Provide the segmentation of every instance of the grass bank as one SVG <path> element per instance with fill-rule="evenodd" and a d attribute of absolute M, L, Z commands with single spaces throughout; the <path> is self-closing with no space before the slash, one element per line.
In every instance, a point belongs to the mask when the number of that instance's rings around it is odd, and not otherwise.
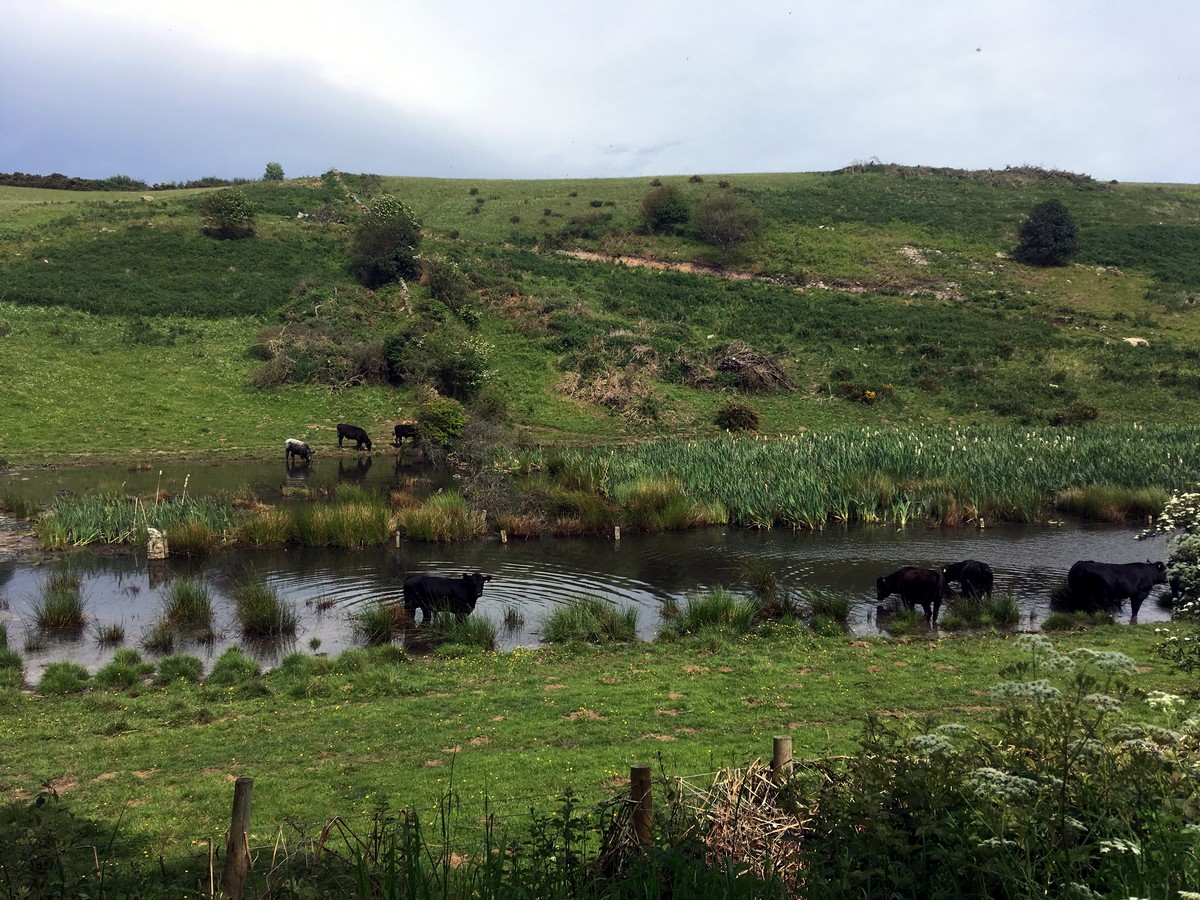
<path fill-rule="evenodd" d="M 174 872 L 227 827 L 232 780 L 242 775 L 256 778 L 252 844 L 271 845 L 287 821 L 313 835 L 335 815 L 364 832 L 381 808 L 411 807 L 436 834 L 441 804 L 451 794 L 460 821 L 472 827 L 489 811 L 507 821 L 532 809 L 550 813 L 568 789 L 583 803 L 623 791 L 630 765 L 650 762 L 665 775 L 699 775 L 768 755 L 774 734 L 791 734 L 798 759 L 853 753 L 867 716 L 902 724 L 988 722 L 1001 707 L 987 692 L 1024 653 L 1011 638 L 983 637 L 882 641 L 815 636 L 799 628 L 776 626 L 737 641 L 706 636 L 604 649 L 575 645 L 565 649 L 471 654 L 460 658 L 415 661 L 394 647 L 349 651 L 336 659 L 294 655 L 266 676 L 253 676 L 254 666 L 223 660 L 206 685 L 182 677 L 107 689 L 76 684 L 57 697 L 5 688 L 0 694 L 0 733 L 10 765 L 3 784 L 4 804 L 15 811 L 48 791 L 98 835 L 115 835 L 110 855 L 128 861 L 156 855 Z M 1153 628 L 1120 626 L 1057 639 L 1060 645 L 1124 652 L 1143 664 L 1128 705 L 1135 715 L 1161 722 L 1163 713 L 1144 702 L 1150 690 L 1191 693 L 1192 683 L 1155 660 Z"/>

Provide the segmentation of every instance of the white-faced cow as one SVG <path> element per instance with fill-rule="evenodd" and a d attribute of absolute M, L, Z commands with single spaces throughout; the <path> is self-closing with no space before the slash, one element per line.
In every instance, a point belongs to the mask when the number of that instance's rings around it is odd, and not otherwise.
<path fill-rule="evenodd" d="M 410 576 L 404 581 L 403 588 L 405 610 L 415 619 L 416 610 L 421 610 L 424 622 L 429 622 L 434 612 L 447 611 L 461 619 L 470 614 L 474 609 L 486 582 L 491 580 L 491 576 L 476 572 L 470 575 L 464 574 L 458 579 L 424 574 Z"/>
<path fill-rule="evenodd" d="M 350 424 L 341 423 L 337 425 L 338 443 L 340 449 L 343 445 L 343 440 L 347 439 L 355 441 L 356 445 L 356 450 L 361 451 L 365 445 L 367 451 L 371 451 L 372 443 L 365 430 L 358 426 Z"/>
<path fill-rule="evenodd" d="M 1113 564 L 1082 560 L 1076 562 L 1069 571 L 1067 579 L 1068 592 L 1071 603 L 1089 611 L 1120 604 L 1126 597 L 1130 600 L 1131 622 L 1136 622 L 1140 606 L 1155 585 L 1168 583 L 1165 564 L 1161 561 L 1155 562 Z"/>
<path fill-rule="evenodd" d="M 899 594 L 903 602 L 910 610 L 919 604 L 923 609 L 926 622 L 932 624 L 936 623 L 945 590 L 945 580 L 941 571 L 925 568 L 906 566 L 891 574 L 877 579 L 877 598 L 881 602 L 892 593 Z"/>
<path fill-rule="evenodd" d="M 994 578 L 993 572 L 988 564 L 975 560 L 966 560 L 946 565 L 942 571 L 946 582 L 958 582 L 964 596 L 977 598 L 985 596 L 991 596 L 993 590 Z"/>
<path fill-rule="evenodd" d="M 291 464 L 296 458 L 308 464 L 312 457 L 312 451 L 308 444 L 297 439 L 288 438 L 285 444 L 285 461 Z"/>

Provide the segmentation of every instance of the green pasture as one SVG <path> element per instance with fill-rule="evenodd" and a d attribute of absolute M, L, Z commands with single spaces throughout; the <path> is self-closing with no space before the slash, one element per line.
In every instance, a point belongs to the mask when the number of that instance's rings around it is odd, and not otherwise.
<path fill-rule="evenodd" d="M 762 634 L 738 639 L 699 637 L 599 649 L 585 646 L 415 661 L 394 648 L 349 651 L 335 660 L 296 654 L 262 679 L 217 676 L 207 685 L 183 680 L 51 695 L 7 689 L 0 693 L 0 737 L 5 747 L 4 802 L 20 806 L 50 788 L 101 835 L 118 826 L 116 856 L 133 860 L 144 852 L 176 859 L 227 828 L 234 777 L 254 777 L 253 843 L 270 845 L 281 823 L 301 822 L 316 830 L 334 815 L 361 822 L 384 802 L 419 809 L 432 826 L 440 798 L 452 790 L 474 824 L 486 801 L 507 818 L 554 807 L 557 795 L 569 788 L 588 801 L 620 792 L 632 764 L 651 763 L 663 775 L 700 775 L 770 755 L 773 735 L 791 734 L 798 759 L 851 753 L 866 716 L 876 713 L 896 722 L 982 722 L 995 710 L 986 693 L 1018 655 L 1011 639 L 1001 636 L 873 640 L 815 636 L 795 626 L 777 626 Z M 1188 691 L 1186 680 L 1155 660 L 1153 628 L 1105 627 L 1056 639 L 1061 645 L 1120 650 L 1144 664 L 1134 690 Z M 1135 702 L 1136 713 L 1154 721 L 1154 712 Z"/>

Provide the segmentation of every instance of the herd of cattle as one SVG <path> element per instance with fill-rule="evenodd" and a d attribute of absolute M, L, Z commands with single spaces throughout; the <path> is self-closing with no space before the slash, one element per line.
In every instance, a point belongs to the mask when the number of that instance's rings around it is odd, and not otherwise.
<path fill-rule="evenodd" d="M 369 452 L 372 450 L 372 441 L 364 429 L 353 424 L 339 423 L 337 427 L 338 444 L 339 448 L 343 447 L 343 442 L 347 440 L 355 442 L 355 449 L 360 452 L 364 449 Z M 312 460 L 313 452 L 311 448 L 306 442 L 290 437 L 285 443 L 285 460 L 290 464 L 299 461 L 306 464 Z M 415 424 L 408 422 L 401 422 L 394 425 L 394 446 L 402 447 L 405 440 L 410 440 L 415 444 L 419 439 L 419 432 Z"/>
<path fill-rule="evenodd" d="M 1094 611 L 1118 605 L 1127 598 L 1130 602 L 1131 622 L 1136 622 L 1139 608 L 1154 586 L 1169 583 L 1164 562 L 1108 563 L 1081 560 L 1073 564 L 1067 575 L 1067 597 L 1070 604 L 1078 609 Z M 964 560 L 944 567 L 940 570 L 907 566 L 877 580 L 877 597 L 879 602 L 896 593 L 910 610 L 920 604 L 927 622 L 935 624 L 944 598 L 955 596 L 950 583 L 957 582 L 963 596 L 974 597 L 991 596 L 995 578 L 990 566 L 977 560 Z M 881 605 L 878 611 L 887 612 Z"/>
<path fill-rule="evenodd" d="M 920 605 L 927 623 L 936 624 L 943 600 L 955 596 L 951 583 L 958 583 L 961 595 L 971 597 L 991 596 L 995 577 L 988 564 L 975 560 L 963 560 L 938 569 L 905 566 L 890 574 L 877 579 L 877 598 L 880 603 L 895 593 L 910 611 Z M 1132 621 L 1136 621 L 1141 604 L 1155 586 L 1168 583 L 1165 564 L 1161 562 L 1129 563 L 1104 563 L 1080 560 L 1072 566 L 1067 576 L 1067 596 L 1071 605 L 1084 610 L 1093 611 L 1118 605 L 1127 598 L 1130 602 Z M 405 580 L 403 588 L 405 609 L 413 618 L 419 609 L 426 622 L 435 611 L 448 611 L 459 617 L 469 615 L 474 609 L 486 582 L 492 578 L 477 572 L 457 579 L 428 575 L 414 575 Z M 357 425 L 339 423 L 337 427 L 339 449 L 346 440 L 355 441 L 356 451 L 372 450 L 372 442 L 366 431 Z M 307 465 L 314 453 L 307 443 L 297 439 L 286 439 L 285 458 L 289 465 L 298 460 Z M 420 438 L 417 427 L 408 421 L 394 425 L 394 446 L 401 447 L 406 439 L 415 442 Z M 886 613 L 886 608 L 880 605 L 879 612 Z"/>

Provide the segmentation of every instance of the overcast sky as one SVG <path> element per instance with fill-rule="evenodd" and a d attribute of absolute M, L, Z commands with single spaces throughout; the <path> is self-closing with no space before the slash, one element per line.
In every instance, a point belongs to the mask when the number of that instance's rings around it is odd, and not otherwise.
<path fill-rule="evenodd" d="M 315 175 L 334 167 L 350 172 L 468 178 L 558 178 L 831 170 L 862 160 L 967 168 L 1030 164 L 1125 181 L 1200 182 L 1200 3 L 1195 0 L 631 0 L 339 0 L 3 0 L 0 11 L 0 171 L 97 177 L 125 174 L 151 183 L 204 177 L 260 177 L 268 160 L 280 162 L 288 176 Z"/>

